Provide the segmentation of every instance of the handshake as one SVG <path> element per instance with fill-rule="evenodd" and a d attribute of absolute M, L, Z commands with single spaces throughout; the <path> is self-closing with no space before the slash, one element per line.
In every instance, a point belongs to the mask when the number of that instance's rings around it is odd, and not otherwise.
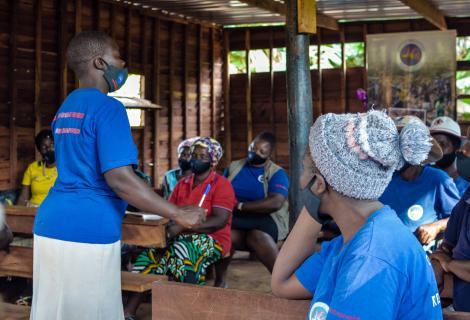
<path fill-rule="evenodd" d="M 191 205 L 191 206 L 178 207 L 178 211 L 172 220 L 173 220 L 178 224 L 186 229 L 192 229 L 196 227 L 205 222 L 206 218 L 207 210 L 203 208 Z"/>

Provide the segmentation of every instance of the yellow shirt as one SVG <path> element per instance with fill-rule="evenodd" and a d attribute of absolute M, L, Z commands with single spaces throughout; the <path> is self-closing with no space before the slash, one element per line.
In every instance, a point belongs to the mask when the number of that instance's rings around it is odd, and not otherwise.
<path fill-rule="evenodd" d="M 31 205 L 39 206 L 43 201 L 47 195 L 50 189 L 53 186 L 58 174 L 56 165 L 52 168 L 47 168 L 42 161 L 35 161 L 29 165 L 24 175 L 22 183 L 23 185 L 31 187 L 31 198 L 29 201 Z"/>

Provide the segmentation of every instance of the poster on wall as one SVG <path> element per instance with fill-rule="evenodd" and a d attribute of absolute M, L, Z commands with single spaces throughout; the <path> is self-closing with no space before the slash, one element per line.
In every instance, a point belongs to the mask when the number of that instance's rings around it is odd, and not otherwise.
<path fill-rule="evenodd" d="M 424 114 L 428 124 L 436 117 L 445 115 L 455 119 L 456 114 L 455 105 L 456 37 L 456 30 L 446 31 L 414 32 L 367 35 L 367 51 L 368 103 L 378 109 L 386 109 L 395 114 L 411 114 L 421 110 L 420 114 Z"/>

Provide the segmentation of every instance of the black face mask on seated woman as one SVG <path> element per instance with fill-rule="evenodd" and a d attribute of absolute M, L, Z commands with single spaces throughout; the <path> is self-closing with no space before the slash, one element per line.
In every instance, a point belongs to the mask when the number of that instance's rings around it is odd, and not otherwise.
<path fill-rule="evenodd" d="M 196 159 L 191 159 L 190 163 L 192 172 L 197 175 L 207 172 L 210 168 L 211 167 L 211 163 L 210 162 L 206 162 L 202 160 Z"/>

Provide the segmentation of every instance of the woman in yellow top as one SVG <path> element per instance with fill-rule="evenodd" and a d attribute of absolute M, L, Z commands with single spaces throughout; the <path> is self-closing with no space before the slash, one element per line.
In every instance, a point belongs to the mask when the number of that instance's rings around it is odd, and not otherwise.
<path fill-rule="evenodd" d="M 35 143 L 38 150 L 42 157 L 42 160 L 31 163 L 25 172 L 22 183 L 22 189 L 17 204 L 36 207 L 40 205 L 47 195 L 51 187 L 53 186 L 58 174 L 55 159 L 53 136 L 52 131 L 48 129 L 40 131 L 35 138 Z"/>

